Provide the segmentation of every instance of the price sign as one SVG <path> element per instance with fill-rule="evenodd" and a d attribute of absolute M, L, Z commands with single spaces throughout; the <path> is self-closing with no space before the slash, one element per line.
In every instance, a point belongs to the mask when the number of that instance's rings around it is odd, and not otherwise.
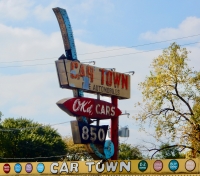
<path fill-rule="evenodd" d="M 108 127 L 108 125 L 97 126 L 91 125 L 86 124 L 81 122 L 78 122 L 79 130 L 81 141 L 82 145 L 83 144 L 91 143 L 104 144 L 106 138 Z"/>

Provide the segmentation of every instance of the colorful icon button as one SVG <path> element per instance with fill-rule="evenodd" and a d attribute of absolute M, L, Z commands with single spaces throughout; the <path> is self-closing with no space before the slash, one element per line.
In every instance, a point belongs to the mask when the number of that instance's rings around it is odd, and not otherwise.
<path fill-rule="evenodd" d="M 156 160 L 153 165 L 154 170 L 158 172 L 162 170 L 163 168 L 163 164 L 161 160 Z"/>
<path fill-rule="evenodd" d="M 4 164 L 3 169 L 3 170 L 6 174 L 10 172 L 10 165 L 8 164 Z"/>
<path fill-rule="evenodd" d="M 21 164 L 17 163 L 16 163 L 14 167 L 14 169 L 16 173 L 20 173 L 22 169 L 22 168 Z"/>
<path fill-rule="evenodd" d="M 144 160 L 143 160 L 139 162 L 138 164 L 138 168 L 141 172 L 145 172 L 143 171 L 147 170 L 148 166 L 148 163 Z"/>
<path fill-rule="evenodd" d="M 31 173 L 33 169 L 33 167 L 31 163 L 27 163 L 25 167 L 25 169 L 27 173 Z"/>
<path fill-rule="evenodd" d="M 191 160 L 187 160 L 185 164 L 185 167 L 187 171 L 193 171 L 195 169 L 196 165 L 195 161 L 190 159 Z"/>
<path fill-rule="evenodd" d="M 43 172 L 45 167 L 43 163 L 39 163 L 37 166 L 37 170 L 40 174 L 41 173 Z"/>
<path fill-rule="evenodd" d="M 175 171 L 179 168 L 179 164 L 177 160 L 172 160 L 170 161 L 168 166 L 170 170 L 174 172 Z"/>

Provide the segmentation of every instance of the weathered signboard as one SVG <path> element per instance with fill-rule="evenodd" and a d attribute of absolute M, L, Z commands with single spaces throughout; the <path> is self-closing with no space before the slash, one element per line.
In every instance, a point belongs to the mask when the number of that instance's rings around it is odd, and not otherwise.
<path fill-rule="evenodd" d="M 69 114 L 69 115 L 74 116 L 84 116 L 88 118 L 99 119 L 110 119 L 116 117 L 117 117 L 122 114 L 121 110 L 112 104 L 105 101 L 100 100 L 96 99 L 82 97 L 79 97 L 75 98 L 63 99 L 57 102 L 57 104 L 61 109 Z"/>
<path fill-rule="evenodd" d="M 93 93 L 98 93 L 105 96 L 115 96 L 119 98 L 120 99 L 126 99 L 130 98 L 130 75 L 122 73 L 112 71 L 104 68 L 100 68 L 85 64 L 81 63 L 77 61 L 73 61 L 65 59 L 61 60 L 56 61 L 56 64 L 60 87 L 70 89 L 79 88 L 86 92 Z"/>

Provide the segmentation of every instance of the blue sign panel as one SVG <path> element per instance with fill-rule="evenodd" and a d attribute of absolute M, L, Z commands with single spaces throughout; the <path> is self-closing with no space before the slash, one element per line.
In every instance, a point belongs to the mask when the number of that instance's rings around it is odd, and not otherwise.
<path fill-rule="evenodd" d="M 37 170 L 40 174 L 41 173 L 43 172 L 45 167 L 43 163 L 39 163 L 37 166 Z"/>
<path fill-rule="evenodd" d="M 22 168 L 21 164 L 17 163 L 16 163 L 14 167 L 14 169 L 16 173 L 20 173 L 22 169 Z"/>
<path fill-rule="evenodd" d="M 108 125 L 96 126 L 87 124 L 82 122 L 78 122 L 79 129 L 81 141 L 82 144 L 92 143 L 103 144 L 105 143 L 106 135 L 107 135 Z"/>
<path fill-rule="evenodd" d="M 177 160 L 172 160 L 168 163 L 170 164 L 168 165 L 170 170 L 174 172 L 175 171 L 179 168 L 179 164 Z"/>

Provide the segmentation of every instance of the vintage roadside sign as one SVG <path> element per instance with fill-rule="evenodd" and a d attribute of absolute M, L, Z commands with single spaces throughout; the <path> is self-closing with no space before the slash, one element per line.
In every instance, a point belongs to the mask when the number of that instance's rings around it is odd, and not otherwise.
<path fill-rule="evenodd" d="M 96 67 L 86 64 L 81 63 L 77 61 L 73 61 L 65 59 L 63 59 L 56 61 L 56 65 L 57 71 L 60 87 L 65 88 L 72 89 L 79 88 L 86 92 L 91 93 L 99 93 L 100 95 L 107 96 L 115 96 L 119 98 L 120 99 L 129 99 L 130 97 L 130 75 L 122 73 L 116 72 L 103 68 Z"/>
<path fill-rule="evenodd" d="M 57 104 L 61 109 L 67 113 L 72 116 L 84 116 L 88 118 L 99 119 L 110 119 L 116 117 L 117 117 L 122 114 L 121 110 L 112 104 L 105 101 L 100 100 L 96 99 L 81 97 L 75 97 L 77 98 L 73 98 L 63 99 L 57 102 Z"/>
<path fill-rule="evenodd" d="M 196 158 L 192 160 L 185 159 L 169 160 L 171 159 L 160 160 L 163 164 L 163 169 L 159 171 L 155 171 L 154 164 L 156 160 L 115 160 L 103 162 L 99 161 L 66 161 L 60 162 L 56 161 L 50 162 L 28 162 L 14 163 L 16 162 L 8 163 L 0 163 L 0 175 L 41 175 L 39 174 L 46 175 L 83 175 L 87 174 L 96 175 L 102 174 L 103 175 L 144 175 L 153 176 L 158 175 L 174 175 L 172 176 L 179 175 L 199 175 L 200 171 L 200 159 Z M 177 166 L 177 163 L 180 166 L 175 168 L 177 169 L 174 174 L 174 169 L 168 167 L 169 163 L 173 163 Z M 192 166 L 196 165 L 196 167 Z"/>

